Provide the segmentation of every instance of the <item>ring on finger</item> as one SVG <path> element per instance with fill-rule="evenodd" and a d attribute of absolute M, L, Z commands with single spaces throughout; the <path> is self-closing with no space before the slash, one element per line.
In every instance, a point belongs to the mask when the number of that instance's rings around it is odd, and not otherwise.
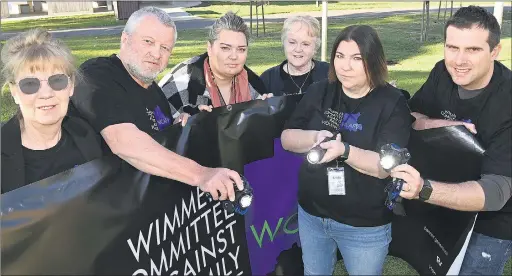
<path fill-rule="evenodd" d="M 409 192 L 410 190 L 410 189 L 409 185 L 405 184 L 404 183 L 403 188 L 402 190 L 406 192 Z"/>

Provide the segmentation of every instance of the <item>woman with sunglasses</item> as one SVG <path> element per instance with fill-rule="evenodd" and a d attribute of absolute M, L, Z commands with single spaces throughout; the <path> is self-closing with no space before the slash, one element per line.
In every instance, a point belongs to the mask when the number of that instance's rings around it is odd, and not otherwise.
<path fill-rule="evenodd" d="M 68 105 L 74 90 L 74 84 L 77 73 L 74 63 L 74 59 L 69 49 L 59 41 L 52 39 L 49 33 L 40 29 L 34 29 L 18 35 L 8 40 L 1 51 L 1 60 L 3 64 L 2 75 L 9 86 L 10 92 L 18 109 L 17 114 L 10 119 L 1 129 L 1 166 L 2 194 L 62 172 L 101 156 L 102 152 L 99 137 L 87 123 L 81 119 L 67 116 Z"/>

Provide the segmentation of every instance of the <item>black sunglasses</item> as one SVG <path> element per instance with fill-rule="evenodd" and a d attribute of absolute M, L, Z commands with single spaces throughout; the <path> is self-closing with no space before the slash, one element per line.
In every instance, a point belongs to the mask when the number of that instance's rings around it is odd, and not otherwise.
<path fill-rule="evenodd" d="M 68 87 L 69 83 L 69 77 L 64 74 L 56 74 L 51 76 L 46 80 L 41 80 L 37 78 L 33 77 L 29 77 L 21 79 L 17 84 L 21 91 L 25 94 L 33 94 L 38 92 L 41 86 L 41 81 L 47 81 L 48 85 L 55 91 L 59 91 L 64 89 Z"/>

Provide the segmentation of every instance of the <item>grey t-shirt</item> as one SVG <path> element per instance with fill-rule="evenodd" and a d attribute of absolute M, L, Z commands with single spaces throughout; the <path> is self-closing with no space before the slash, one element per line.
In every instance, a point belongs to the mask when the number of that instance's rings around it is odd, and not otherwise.
<path fill-rule="evenodd" d="M 497 211 L 501 209 L 511 197 L 512 193 L 512 185 L 511 178 L 506 176 L 489 174 L 483 174 L 481 179 L 477 181 L 481 186 L 484 191 L 485 197 L 485 201 L 483 211 Z"/>
<path fill-rule="evenodd" d="M 475 97 L 482 93 L 483 89 L 472 90 L 468 90 L 463 88 L 460 86 L 458 86 L 458 92 L 459 98 L 463 100 L 468 99 L 474 98 Z"/>

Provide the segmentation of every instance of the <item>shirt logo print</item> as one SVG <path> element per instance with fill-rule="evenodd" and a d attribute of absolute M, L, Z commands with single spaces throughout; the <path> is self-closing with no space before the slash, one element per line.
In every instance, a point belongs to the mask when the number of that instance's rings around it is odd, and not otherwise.
<path fill-rule="evenodd" d="M 344 113 L 342 123 L 341 121 L 340 129 L 342 130 L 344 129 L 353 132 L 361 131 L 363 128 L 362 124 L 358 124 L 358 120 L 361 114 L 360 112 L 356 113 Z"/>
<path fill-rule="evenodd" d="M 443 110 L 445 111 L 441 111 L 441 114 L 446 120 L 455 121 L 457 116 L 453 113 L 448 110 Z"/>
<path fill-rule="evenodd" d="M 166 116 L 164 114 L 159 106 L 158 105 L 155 109 L 154 114 L 155 119 L 159 129 L 160 130 L 164 129 L 166 127 L 171 124 L 171 120 Z"/>
<path fill-rule="evenodd" d="M 446 120 L 455 121 L 457 120 L 457 115 L 447 110 L 443 110 L 445 111 L 441 111 L 441 114 Z M 472 120 L 470 119 L 460 119 L 460 121 L 467 123 L 472 123 Z"/>
<path fill-rule="evenodd" d="M 154 111 L 152 111 L 147 108 L 146 107 L 146 112 L 149 118 L 149 119 L 152 123 L 151 128 L 154 130 L 159 131 L 158 125 L 155 118 L 154 113 Z"/>

